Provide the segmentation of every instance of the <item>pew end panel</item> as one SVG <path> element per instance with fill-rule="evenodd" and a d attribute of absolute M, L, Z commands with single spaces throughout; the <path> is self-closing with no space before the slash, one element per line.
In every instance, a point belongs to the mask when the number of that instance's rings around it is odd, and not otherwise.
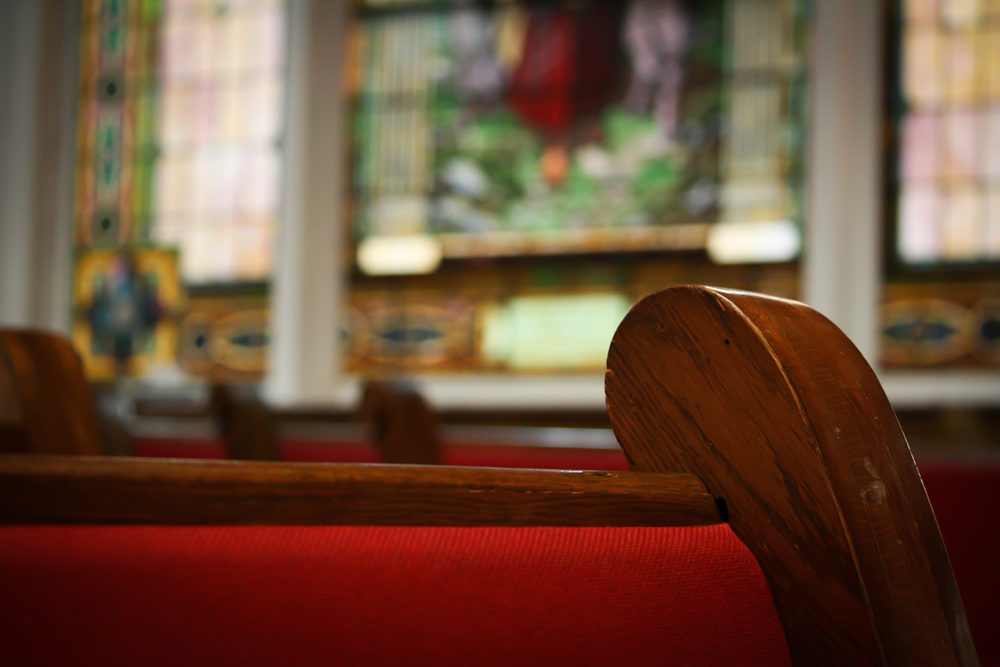
<path fill-rule="evenodd" d="M 686 285 L 646 296 L 623 320 L 610 346 L 606 379 L 607 406 L 615 434 L 635 470 L 692 472 L 724 503 L 729 523 L 758 559 L 770 585 L 796 664 L 978 664 L 959 594 L 931 507 L 903 434 L 875 374 L 845 335 L 824 317 L 801 303 L 739 292 Z"/>

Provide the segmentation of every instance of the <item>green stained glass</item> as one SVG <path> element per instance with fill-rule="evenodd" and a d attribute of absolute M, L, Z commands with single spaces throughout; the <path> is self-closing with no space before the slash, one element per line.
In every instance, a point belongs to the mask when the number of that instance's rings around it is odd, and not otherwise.
<path fill-rule="evenodd" d="M 801 202 L 805 65 L 805 3 L 795 0 L 735 0 L 689 3 L 664 0 L 599 3 L 425 3 L 419 10 L 393 11 L 388 3 L 360 16 L 355 133 L 356 238 L 418 232 L 441 236 L 444 255 L 493 254 L 496 247 L 511 247 L 519 254 L 655 249 L 657 243 L 670 243 L 667 226 L 800 220 Z"/>
<path fill-rule="evenodd" d="M 631 306 L 628 299 L 618 294 L 590 294 L 576 296 L 518 297 L 489 312 L 484 319 L 483 334 L 483 354 L 490 362 L 504 365 L 513 370 L 604 368 L 612 335 Z"/>
<path fill-rule="evenodd" d="M 282 110 L 285 69 L 285 0 L 218 0 L 209 4 L 176 0 L 85 0 L 82 4 L 80 130 L 78 134 L 77 243 L 81 246 L 168 244 L 179 248 L 183 278 L 189 282 L 226 282 L 267 279 L 271 271 L 278 217 Z"/>
<path fill-rule="evenodd" d="M 82 5 L 80 129 L 78 136 L 77 218 L 77 242 L 80 247 L 136 244 L 144 241 L 141 226 L 137 222 L 148 218 L 150 205 L 149 187 L 143 187 L 153 166 L 153 152 L 149 150 L 155 138 L 147 131 L 150 108 L 144 104 L 152 81 L 152 51 L 149 47 L 150 37 L 155 30 L 157 16 L 141 12 L 139 0 L 86 0 Z"/>

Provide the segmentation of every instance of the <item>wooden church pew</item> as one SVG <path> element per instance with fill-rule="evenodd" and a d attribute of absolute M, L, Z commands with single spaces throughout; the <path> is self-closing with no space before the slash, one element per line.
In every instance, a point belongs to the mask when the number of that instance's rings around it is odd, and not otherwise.
<path fill-rule="evenodd" d="M 435 548 L 451 545 L 466 557 L 491 539 L 490 526 L 618 526 L 640 524 L 656 531 L 700 531 L 692 526 L 719 521 L 749 550 L 766 581 L 793 664 L 973 665 L 978 663 L 946 552 L 913 459 L 877 378 L 845 336 L 823 317 L 799 303 L 729 291 L 680 286 L 646 297 L 624 319 L 611 344 L 606 378 L 608 413 L 617 437 L 636 471 L 618 473 L 482 470 L 449 467 L 203 463 L 7 457 L 0 461 L 0 571 L 12 580 L 24 581 L 16 569 L 45 582 L 45 574 L 66 574 L 78 545 L 86 565 L 105 554 L 80 535 L 98 531 L 94 542 L 121 540 L 97 524 L 119 525 L 159 544 L 166 538 L 146 525 L 468 526 L 463 532 L 389 537 L 385 532 L 357 552 L 378 560 L 380 539 L 408 552 L 404 545 L 427 538 Z M 495 595 L 511 583 L 488 568 L 466 580 L 460 599 L 501 600 L 504 606 L 458 620 L 479 624 L 484 641 L 496 640 L 489 629 L 533 613 L 537 597 L 526 607 Z M 535 533 L 513 551 L 551 556 L 566 539 L 575 546 L 546 571 L 556 584 L 532 578 L 525 595 L 541 589 L 547 601 L 568 595 L 561 572 L 586 565 L 579 533 L 560 533 L 556 544 Z M 380 648 L 392 645 L 394 624 L 435 617 L 431 609 L 448 577 L 429 583 L 411 571 L 389 580 L 408 591 L 403 617 L 387 607 Z M 616 650 L 637 650 L 626 662 L 722 665 L 687 655 L 641 654 L 643 643 L 602 636 Z M 64 589 L 9 587 L 35 615 L 52 611 Z M 36 616 L 0 626 L 6 648 L 44 621 Z M 679 541 L 702 540 L 706 558 L 719 554 L 716 533 L 672 533 Z M 298 534 L 278 551 L 295 559 L 319 536 Z M 639 618 L 659 617 L 671 613 L 640 593 L 635 581 L 620 583 L 649 605 Z M 727 627 L 754 627 L 768 615 L 759 608 L 748 617 L 728 618 Z M 725 567 L 674 599 L 679 603 L 731 571 Z M 640 567 L 654 570 L 684 567 L 690 552 L 669 564 L 652 559 Z M 560 640 L 543 632 L 528 642 L 542 654 Z M 398 644 L 399 663 L 432 662 Z M 736 592 L 704 609 L 707 619 L 713 609 L 739 603 Z M 757 664 L 781 664 L 779 652 L 757 655 Z M 268 635 L 254 632 L 246 641 L 264 651 Z M 647 534 L 627 550 L 629 555 L 664 533 Z M 516 652 L 524 637 L 489 646 Z M 389 571 L 406 570 L 405 559 L 383 559 Z M 254 610 L 238 604 L 233 613 L 248 621 Z M 215 544 L 204 533 L 191 534 L 196 545 Z M 64 594 L 67 602 L 81 605 L 75 589 Z M 721 549 L 736 558 L 736 545 Z"/>
<path fill-rule="evenodd" d="M 117 415 L 96 409 L 91 390 L 83 376 L 81 360 L 68 340 L 46 332 L 26 330 L 0 330 L 0 453 L 103 454 L 123 455 L 136 448 L 136 439 Z M 176 458 L 219 458 L 276 461 L 284 459 L 277 414 L 255 394 L 254 387 L 217 383 L 211 385 L 207 404 L 178 411 L 159 409 L 156 416 L 182 419 L 209 418 L 219 433 L 219 443 L 178 441 L 160 448 Z M 439 463 L 439 454 L 434 439 L 434 415 L 422 397 L 401 382 L 372 381 L 364 393 L 365 398 L 355 412 L 340 411 L 334 419 L 361 421 L 371 430 L 375 460 L 390 463 Z M 404 434 L 395 426 L 402 418 L 413 427 Z"/>
<path fill-rule="evenodd" d="M 392 463 L 441 464 L 441 445 L 439 428 L 436 415 L 424 397 L 410 384 L 398 381 L 370 380 L 364 383 L 358 414 L 360 420 L 370 425 L 373 440 L 383 462 Z"/>
<path fill-rule="evenodd" d="M 114 415 L 96 410 L 91 390 L 83 374 L 81 360 L 69 341 L 60 336 L 43 331 L 10 329 L 0 331 L 0 452 L 100 455 L 107 453 L 119 454 L 132 446 L 126 426 Z M 277 460 L 277 432 L 272 412 L 251 393 L 230 385 L 214 385 L 211 390 L 209 408 L 221 434 L 227 457 L 242 460 Z"/>
<path fill-rule="evenodd" d="M 103 454 L 101 433 L 89 388 L 84 377 L 80 358 L 68 340 L 45 332 L 30 330 L 0 329 L 0 452 L 88 455 Z"/>
<path fill-rule="evenodd" d="M 246 460 L 277 461 L 279 456 L 278 428 L 272 411 L 250 388 L 223 384 L 213 384 L 210 391 L 209 407 L 212 417 L 216 424 L 229 459 Z"/>

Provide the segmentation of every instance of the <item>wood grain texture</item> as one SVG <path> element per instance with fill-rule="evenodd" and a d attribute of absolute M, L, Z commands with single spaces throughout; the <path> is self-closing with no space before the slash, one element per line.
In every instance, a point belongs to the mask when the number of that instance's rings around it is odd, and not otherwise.
<path fill-rule="evenodd" d="M 358 411 L 359 419 L 371 425 L 373 438 L 382 463 L 437 464 L 441 463 L 441 437 L 437 416 L 422 395 L 411 384 L 401 381 L 369 380 L 364 384 L 361 401 Z"/>
<path fill-rule="evenodd" d="M 698 479 L 691 475 L 620 472 L 584 472 L 364 464 L 293 464 L 257 462 L 157 460 L 87 457 L 49 457 L 0 455 L 0 523 L 197 524 L 463 525 L 557 526 L 706 525 L 722 522 L 717 506 Z"/>
<path fill-rule="evenodd" d="M 80 358 L 67 339 L 41 331 L 0 329 L 0 452 L 97 455 L 102 453 L 101 433 Z"/>
<path fill-rule="evenodd" d="M 615 334 L 609 354 L 606 387 L 609 415 L 618 439 L 636 470 L 691 472 L 704 481 L 712 495 L 724 499 L 731 527 L 755 554 L 769 582 L 796 665 L 978 665 L 944 546 L 908 446 L 874 373 L 847 338 L 825 318 L 802 304 L 756 295 L 697 287 L 676 287 L 648 296 L 632 309 Z"/>

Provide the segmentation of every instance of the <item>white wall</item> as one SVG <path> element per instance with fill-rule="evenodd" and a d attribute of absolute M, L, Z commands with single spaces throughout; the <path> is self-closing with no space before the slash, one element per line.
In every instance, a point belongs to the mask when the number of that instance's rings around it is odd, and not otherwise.
<path fill-rule="evenodd" d="M 33 326 L 66 332 L 70 331 L 73 178 L 78 40 L 78 3 L 55 0 L 5 0 L 0 3 L 0 147 L 0 270 L 0 325 Z"/>
<path fill-rule="evenodd" d="M 877 358 L 877 314 L 881 301 L 882 185 L 881 159 L 882 79 L 883 73 L 882 44 L 885 31 L 882 22 L 882 3 L 865 0 L 815 0 L 810 65 L 810 96 L 807 171 L 806 241 L 802 268 L 803 300 L 837 323 L 873 365 Z"/>
<path fill-rule="evenodd" d="M 286 149 L 284 203 L 276 273 L 272 282 L 270 368 L 266 386 L 268 398 L 281 404 L 328 400 L 337 382 L 342 308 L 343 203 L 345 148 L 344 120 L 346 111 L 342 79 L 346 37 L 347 3 L 324 0 L 291 0 L 289 22 L 289 76 L 285 145 Z"/>

